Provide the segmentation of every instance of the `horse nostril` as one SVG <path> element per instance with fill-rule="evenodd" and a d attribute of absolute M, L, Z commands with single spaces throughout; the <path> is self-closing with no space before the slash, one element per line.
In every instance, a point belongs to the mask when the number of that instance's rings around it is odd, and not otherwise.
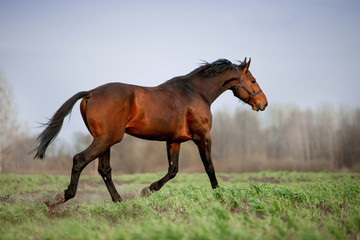
<path fill-rule="evenodd" d="M 256 104 L 256 105 L 258 109 L 259 110 L 264 111 L 267 106 L 268 106 L 268 102 L 266 102 L 265 105 L 263 105 L 259 103 Z"/>
<path fill-rule="evenodd" d="M 258 103 L 256 104 L 257 110 L 262 110 L 262 107 L 260 103 Z"/>

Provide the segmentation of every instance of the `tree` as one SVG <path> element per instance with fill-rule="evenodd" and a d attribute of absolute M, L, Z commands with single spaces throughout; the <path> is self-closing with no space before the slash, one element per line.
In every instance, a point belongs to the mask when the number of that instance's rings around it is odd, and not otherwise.
<path fill-rule="evenodd" d="M 2 173 L 2 168 L 3 160 L 6 159 L 6 155 L 3 150 L 12 142 L 17 135 L 19 127 L 15 120 L 15 114 L 12 102 L 11 88 L 2 76 L 0 74 L 0 173 Z"/>

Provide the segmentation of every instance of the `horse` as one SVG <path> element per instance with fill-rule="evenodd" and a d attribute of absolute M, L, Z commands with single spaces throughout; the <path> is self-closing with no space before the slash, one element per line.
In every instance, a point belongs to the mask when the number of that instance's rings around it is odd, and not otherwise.
<path fill-rule="evenodd" d="M 226 90 L 231 90 L 235 96 L 252 107 L 254 111 L 265 110 L 268 104 L 266 96 L 249 70 L 251 57 L 247 63 L 246 59 L 238 65 L 224 59 L 220 59 L 212 63 L 205 62 L 187 75 L 175 77 L 155 87 L 146 87 L 121 83 L 109 83 L 88 91 L 82 91 L 77 93 L 65 102 L 45 124 L 46 128 L 37 138 L 34 159 L 43 159 L 47 148 L 61 130 L 64 118 L 71 113 L 73 107 L 78 100 L 82 99 L 80 105 L 80 111 L 84 122 L 93 139 L 91 144 L 83 151 L 74 156 L 70 183 L 67 189 L 60 193 L 48 204 L 52 206 L 63 203 L 75 197 L 81 172 L 89 163 L 98 158 L 98 170 L 110 194 L 112 201 L 117 202 L 123 201 L 112 180 L 112 169 L 110 165 L 110 148 L 115 144 L 121 142 L 125 133 L 142 139 L 164 141 L 166 142 L 169 168 L 165 176 L 142 190 L 142 195 L 147 195 L 162 188 L 164 184 L 175 177 L 178 171 L 179 152 L 181 143 L 186 141 L 191 140 L 197 145 L 204 167 L 213 189 L 217 188 L 218 184 L 211 156 L 211 140 L 210 131 L 212 124 L 211 104 Z"/>

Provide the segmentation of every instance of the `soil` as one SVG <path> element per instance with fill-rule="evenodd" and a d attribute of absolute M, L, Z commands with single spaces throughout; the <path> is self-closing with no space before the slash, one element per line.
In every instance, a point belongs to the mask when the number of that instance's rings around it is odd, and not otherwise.
<path fill-rule="evenodd" d="M 19 203 L 18 197 L 20 196 L 20 203 L 27 205 L 37 205 L 40 207 L 47 205 L 49 210 L 47 213 L 48 216 L 57 216 L 62 215 L 71 214 L 71 210 L 74 206 L 79 207 L 87 203 L 101 203 L 105 201 L 111 202 L 111 197 L 105 186 L 105 184 L 101 181 L 95 181 L 83 179 L 79 185 L 77 192 L 75 197 L 64 203 L 49 207 L 50 201 L 54 199 L 56 195 L 62 191 L 41 190 L 37 190 L 28 192 L 23 192 L 15 196 L 7 195 L 0 195 L 0 202 L 12 204 Z M 140 196 L 141 189 L 129 190 L 121 190 L 120 186 L 123 185 L 129 184 L 134 182 L 134 180 L 126 181 L 121 181 L 115 180 L 114 183 L 118 187 L 119 193 L 123 201 L 129 200 L 134 198 Z M 97 188 L 101 190 L 95 189 Z"/>
<path fill-rule="evenodd" d="M 265 183 L 272 183 L 279 184 L 282 182 L 279 179 L 272 177 L 255 178 L 252 178 L 252 177 L 247 180 L 251 181 Z"/>

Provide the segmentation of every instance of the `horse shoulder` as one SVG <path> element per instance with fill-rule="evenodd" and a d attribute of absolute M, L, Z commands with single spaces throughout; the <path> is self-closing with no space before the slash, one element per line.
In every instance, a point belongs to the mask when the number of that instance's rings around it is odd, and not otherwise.
<path fill-rule="evenodd" d="M 200 100 L 196 100 L 198 101 L 193 101 L 193 103 L 188 107 L 186 115 L 187 123 L 189 131 L 192 136 L 193 139 L 198 138 L 204 137 L 209 135 L 212 124 L 212 116 L 209 105 L 208 105 L 204 102 Z"/>

